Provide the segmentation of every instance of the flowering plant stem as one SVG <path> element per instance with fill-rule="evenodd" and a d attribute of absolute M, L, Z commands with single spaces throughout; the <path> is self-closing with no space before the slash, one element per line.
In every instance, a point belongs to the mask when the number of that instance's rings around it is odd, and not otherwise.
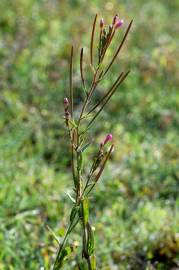
<path fill-rule="evenodd" d="M 89 195 L 95 187 L 101 176 L 114 148 L 112 142 L 112 134 L 108 134 L 100 144 L 90 167 L 88 163 L 88 172 L 85 176 L 84 169 L 84 163 L 83 161 L 86 149 L 90 146 L 91 142 L 86 140 L 87 132 L 90 128 L 116 91 L 129 74 L 129 71 L 120 73 L 116 80 L 106 92 L 99 102 L 90 109 L 87 107 L 91 104 L 93 95 L 100 82 L 105 78 L 106 74 L 110 69 L 122 48 L 131 27 L 132 21 L 129 24 L 122 40 L 114 56 L 105 69 L 102 68 L 102 64 L 106 53 L 113 39 L 118 28 L 122 26 L 124 20 L 119 20 L 117 14 L 113 19 L 113 23 L 108 32 L 105 28 L 103 18 L 100 22 L 100 32 L 98 46 L 98 54 L 96 67 L 94 61 L 94 45 L 96 28 L 97 16 L 96 14 L 93 24 L 92 29 L 90 51 L 90 64 L 93 74 L 92 82 L 88 92 L 84 76 L 83 60 L 83 49 L 81 49 L 80 56 L 80 71 L 82 83 L 85 94 L 84 102 L 78 117 L 74 118 L 74 107 L 73 103 L 74 98 L 73 87 L 73 46 L 71 50 L 69 79 L 70 83 L 69 99 L 64 97 L 65 124 L 68 131 L 71 151 L 71 165 L 74 187 L 74 198 L 70 197 L 73 203 L 73 205 L 69 220 L 69 225 L 63 240 L 59 247 L 53 267 L 53 270 L 58 270 L 62 268 L 64 262 L 70 253 L 71 249 L 67 244 L 69 236 L 79 222 L 81 224 L 82 232 L 82 257 L 86 262 L 88 270 L 96 270 L 96 261 L 94 253 L 95 249 L 94 242 L 94 235 L 93 228 L 89 220 Z M 108 149 L 106 145 L 110 143 L 111 144 Z M 88 120 L 89 116 L 92 119 Z"/>

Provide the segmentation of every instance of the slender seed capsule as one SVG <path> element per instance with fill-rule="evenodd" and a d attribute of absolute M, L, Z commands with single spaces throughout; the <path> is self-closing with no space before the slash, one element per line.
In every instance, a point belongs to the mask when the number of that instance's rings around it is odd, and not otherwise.
<path fill-rule="evenodd" d="M 69 111 L 69 102 L 68 98 L 64 98 L 64 103 L 65 117 L 66 126 L 68 127 L 69 125 L 70 114 Z"/>

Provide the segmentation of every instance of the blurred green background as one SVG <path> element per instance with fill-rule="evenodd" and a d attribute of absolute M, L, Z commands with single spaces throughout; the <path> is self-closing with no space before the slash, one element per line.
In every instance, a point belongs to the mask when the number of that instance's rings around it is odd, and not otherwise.
<path fill-rule="evenodd" d="M 96 139 L 92 153 L 106 133 L 114 133 L 115 150 L 95 193 L 91 200 L 92 221 L 96 230 L 96 252 L 99 269 L 107 270 L 146 269 L 179 269 L 179 135 L 179 62 L 177 58 L 179 54 L 179 23 L 179 0 L 135 0 L 107 1 L 63 0 L 0 0 L 0 169 L 0 270 L 22 270 L 49 269 L 57 248 L 57 244 L 45 226 L 50 225 L 57 235 L 62 235 L 67 225 L 71 204 L 66 193 L 72 187 L 69 162 L 69 151 L 63 117 L 63 97 L 67 95 L 69 86 L 68 80 L 70 45 L 75 44 L 75 60 L 74 83 L 76 96 L 74 109 L 79 110 L 82 100 L 82 92 L 79 73 L 79 50 L 82 45 L 88 55 L 91 25 L 96 12 L 109 24 L 117 12 L 125 21 L 124 30 L 132 17 L 134 21 L 134 25 L 121 55 L 117 60 L 112 71 L 102 86 L 97 89 L 95 98 L 101 97 L 104 91 L 122 70 L 131 69 L 131 74 L 113 98 L 93 128 Z M 79 269 L 80 253 L 76 258 L 75 251 L 63 269 Z M 71 237 L 70 244 L 80 245 L 78 232 Z M 121 37 L 121 33 L 116 35 L 114 47 L 118 44 Z M 114 51 L 110 50 L 107 62 Z"/>

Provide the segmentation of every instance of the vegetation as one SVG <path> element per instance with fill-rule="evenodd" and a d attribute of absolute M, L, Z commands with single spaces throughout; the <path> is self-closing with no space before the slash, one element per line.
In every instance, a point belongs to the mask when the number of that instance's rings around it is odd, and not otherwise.
<path fill-rule="evenodd" d="M 82 253 L 83 262 L 79 264 L 80 269 L 96 270 L 97 269 L 95 253 L 94 227 L 91 226 L 90 217 L 89 199 L 90 195 L 96 186 L 114 149 L 113 143 L 108 149 L 105 145 L 113 140 L 113 136 L 109 133 L 100 144 L 90 164 L 90 158 L 86 154 L 88 149 L 94 141 L 94 135 L 89 141 L 89 134 L 92 127 L 117 90 L 131 71 L 121 72 L 115 81 L 103 95 L 100 100 L 93 105 L 93 99 L 97 88 L 106 78 L 107 74 L 111 69 L 117 57 L 120 53 L 125 42 L 132 25 L 132 20 L 129 24 L 122 39 L 119 44 L 114 55 L 105 67 L 104 60 L 114 38 L 123 25 L 123 20 L 121 20 L 117 14 L 114 16 L 110 25 L 105 25 L 103 17 L 98 23 L 98 15 L 96 14 L 93 22 L 90 43 L 90 54 L 91 82 L 89 88 L 87 87 L 84 75 L 85 70 L 83 65 L 84 61 L 84 49 L 81 47 L 80 58 L 80 69 L 81 81 L 83 88 L 83 96 L 82 108 L 77 116 L 74 115 L 74 104 L 73 73 L 73 45 L 71 49 L 69 79 L 69 100 L 66 96 L 64 99 L 64 116 L 66 127 L 68 132 L 71 157 L 71 169 L 73 181 L 73 195 L 67 194 L 73 203 L 70 215 L 68 227 L 61 243 L 58 238 L 52 230 L 52 233 L 59 244 L 58 250 L 54 264 L 53 269 L 57 270 L 62 268 L 65 260 L 74 249 L 66 244 L 68 239 L 75 228 L 80 222 L 81 227 L 82 241 Z M 98 47 L 95 46 L 95 36 L 98 35 L 97 41 Z M 84 261 L 87 262 L 85 267 Z M 94 55 L 96 56 L 94 60 Z"/>
<path fill-rule="evenodd" d="M 177 269 L 179 262 L 179 201 L 178 197 L 179 161 L 179 142 L 178 138 L 179 120 L 179 94 L 178 90 L 179 80 L 177 56 L 179 52 L 177 41 L 179 5 L 178 0 L 122 1 L 108 1 L 96 0 L 91 2 L 84 0 L 54 1 L 16 0 L 1 0 L 0 5 L 1 14 L 0 21 L 0 132 L 0 270 L 25 269 L 49 269 L 54 260 L 58 244 L 48 229 L 47 225 L 62 239 L 67 225 L 69 209 L 73 206 L 66 193 L 71 192 L 70 155 L 64 127 L 63 97 L 68 95 L 69 81 L 70 45 L 74 44 L 75 55 L 78 55 L 82 42 L 85 46 L 84 51 L 88 55 L 90 28 L 89 23 L 96 13 L 103 16 L 108 25 L 111 21 L 111 16 L 117 12 L 123 15 L 125 29 L 130 19 L 134 18 L 132 32 L 120 56 L 113 67 L 107 80 L 95 91 L 94 102 L 101 99 L 105 91 L 123 69 L 131 69 L 131 74 L 109 103 L 108 108 L 103 111 L 91 132 L 95 137 L 95 141 L 89 151 L 91 159 L 95 150 L 109 131 L 113 133 L 115 150 L 92 197 L 90 206 L 94 214 L 91 221 L 95 226 L 96 256 L 99 269 L 125 269 Z M 81 269 L 80 238 L 77 226 L 76 233 L 69 242 L 72 252 L 63 269 Z M 83 93 L 78 65 L 80 60 L 74 57 L 74 75 L 75 111 L 79 113 L 82 103 Z M 118 43 L 117 36 L 105 61 L 110 59 Z M 90 60 L 85 58 L 84 66 L 86 67 Z M 124 30 L 118 33 L 120 40 Z M 86 78 L 90 83 L 90 76 Z"/>

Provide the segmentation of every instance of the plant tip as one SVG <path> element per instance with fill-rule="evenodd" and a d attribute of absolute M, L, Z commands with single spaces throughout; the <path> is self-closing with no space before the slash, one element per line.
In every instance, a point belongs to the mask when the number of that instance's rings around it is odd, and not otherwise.
<path fill-rule="evenodd" d="M 101 18 L 100 23 L 100 28 L 103 28 L 104 24 L 104 20 L 105 19 Z"/>
<path fill-rule="evenodd" d="M 104 145 L 113 139 L 113 138 L 112 134 L 108 134 L 105 139 L 103 143 Z"/>
<path fill-rule="evenodd" d="M 69 105 L 69 101 L 68 98 L 65 97 L 64 100 L 64 105 Z"/>
<path fill-rule="evenodd" d="M 115 25 L 115 29 L 119 28 L 123 25 L 124 21 L 121 19 L 117 21 Z"/>
<path fill-rule="evenodd" d="M 113 23 L 111 24 L 115 25 L 118 18 L 118 14 L 116 14 L 113 19 Z"/>

